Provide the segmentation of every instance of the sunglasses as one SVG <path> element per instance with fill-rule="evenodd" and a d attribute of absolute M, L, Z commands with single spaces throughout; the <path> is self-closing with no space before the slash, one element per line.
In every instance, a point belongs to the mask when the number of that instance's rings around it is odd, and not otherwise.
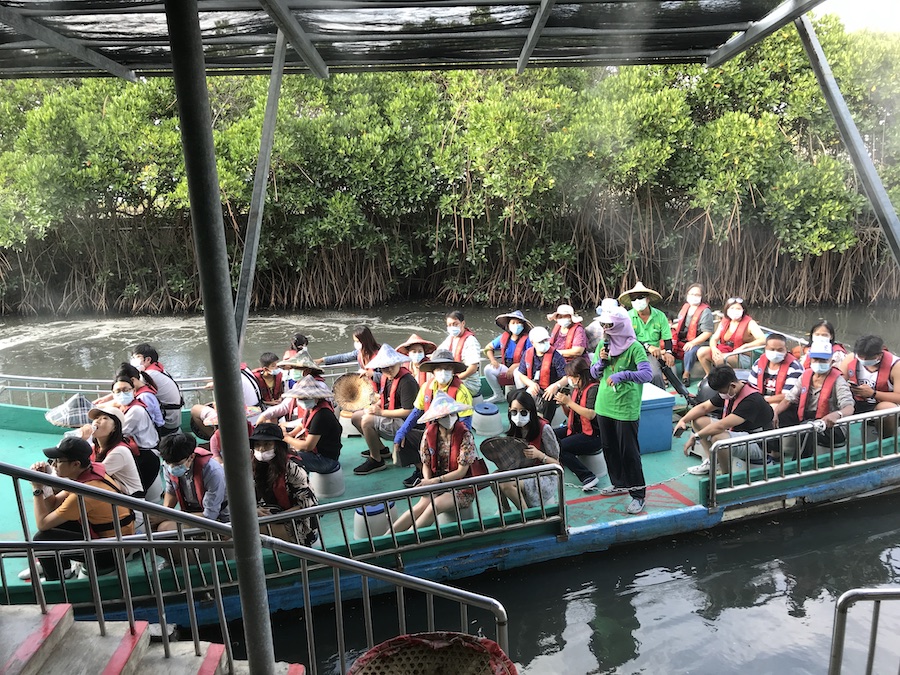
<path fill-rule="evenodd" d="M 530 414 L 529 411 L 525 410 L 510 410 L 509 413 L 511 417 L 516 417 L 528 415 Z"/>
<path fill-rule="evenodd" d="M 739 304 L 743 305 L 744 303 L 744 299 L 740 297 L 731 297 L 733 298 L 729 298 L 726 302 L 726 305 Z"/>
<path fill-rule="evenodd" d="M 631 296 L 631 299 L 634 300 L 643 299 L 647 299 L 649 295 L 643 294 L 636 294 Z"/>
<path fill-rule="evenodd" d="M 613 323 L 600 323 L 600 327 L 605 330 L 607 330 L 611 329 L 614 325 Z"/>

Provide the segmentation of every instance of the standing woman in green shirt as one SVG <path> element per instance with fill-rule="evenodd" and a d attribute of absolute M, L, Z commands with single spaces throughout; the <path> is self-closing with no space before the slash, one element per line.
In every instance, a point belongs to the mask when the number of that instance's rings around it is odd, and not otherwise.
<path fill-rule="evenodd" d="M 619 295 L 619 304 L 628 309 L 636 339 L 645 349 L 649 357 L 649 363 L 652 370 L 652 383 L 662 389 L 666 389 L 660 362 L 670 367 L 674 366 L 675 359 L 672 353 L 673 346 L 670 321 L 662 311 L 651 305 L 661 302 L 660 293 L 646 287 L 639 281 L 633 288 Z"/>
<path fill-rule="evenodd" d="M 601 494 L 611 495 L 629 493 L 633 499 L 626 510 L 630 514 L 639 514 L 644 508 L 646 491 L 640 453 L 638 434 L 642 395 L 642 384 L 651 381 L 652 372 L 645 349 L 636 339 L 629 315 L 622 309 L 601 312 L 600 323 L 605 335 L 595 353 L 595 362 L 591 368 L 591 374 L 599 383 L 595 406 L 611 485 L 601 490 Z"/>

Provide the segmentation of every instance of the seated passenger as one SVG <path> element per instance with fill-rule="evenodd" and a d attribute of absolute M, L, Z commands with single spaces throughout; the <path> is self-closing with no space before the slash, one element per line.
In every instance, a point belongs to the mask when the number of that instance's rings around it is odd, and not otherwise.
<path fill-rule="evenodd" d="M 301 414 L 297 419 L 298 423 L 283 422 L 280 427 L 283 431 L 283 440 L 294 455 L 294 460 L 308 472 L 328 474 L 337 471 L 340 467 L 339 459 L 342 446 L 342 427 L 335 414 L 331 399 L 333 395 L 328 386 L 308 375 L 302 380 L 287 394 L 288 400 L 294 401 Z"/>
<path fill-rule="evenodd" d="M 846 350 L 842 344 L 836 341 L 836 336 L 834 326 L 827 320 L 823 319 L 819 319 L 812 327 L 810 331 L 807 345 L 802 348 L 802 356 L 800 359 L 801 365 L 805 368 L 809 368 L 809 359 L 808 354 L 810 346 L 815 339 L 822 338 L 828 341 L 832 347 L 832 366 L 838 368 L 846 355 Z"/>
<path fill-rule="evenodd" d="M 484 368 L 484 376 L 492 391 L 492 395 L 485 402 L 494 403 L 505 400 L 504 387 L 514 384 L 514 373 L 518 368 L 526 350 L 532 346 L 527 333 L 533 328 L 533 324 L 525 318 L 521 311 L 517 310 L 496 316 L 495 323 L 504 331 L 483 349 L 491 364 Z M 499 349 L 501 353 L 499 361 L 494 352 Z"/>
<path fill-rule="evenodd" d="M 561 463 L 578 477 L 584 491 L 594 488 L 600 479 L 580 461 L 579 455 L 593 455 L 602 452 L 603 444 L 600 435 L 599 423 L 595 409 L 598 386 L 590 374 L 590 365 L 586 357 L 579 357 L 566 364 L 566 381 L 564 386 L 572 393 L 556 393 L 555 400 L 567 412 L 568 418 L 567 425 L 553 430 L 559 442 Z"/>
<path fill-rule="evenodd" d="M 307 472 L 290 455 L 280 427 L 272 423 L 259 424 L 249 439 L 253 454 L 252 463 L 253 478 L 258 507 L 258 515 L 265 516 L 282 511 L 314 507 L 318 503 L 309 483 Z M 318 529 L 309 517 L 271 526 L 271 535 L 309 547 L 318 540 Z"/>
<path fill-rule="evenodd" d="M 150 416 L 146 406 L 141 400 L 135 398 L 132 379 L 126 375 L 118 376 L 112 387 L 113 399 L 112 405 L 123 412 L 125 420 L 123 427 L 123 435 L 130 437 L 141 451 L 148 450 L 158 454 L 159 436 L 157 429 Z"/>
<path fill-rule="evenodd" d="M 240 369 L 240 380 L 244 405 L 251 423 L 255 422 L 262 408 L 262 396 L 254 374 L 244 362 Z M 216 428 L 204 424 L 204 419 L 208 419 L 215 406 L 214 402 L 209 404 L 197 404 L 191 407 L 190 430 L 201 439 L 208 440 L 215 434 Z M 214 383 L 210 382 L 206 388 L 212 388 Z"/>
<path fill-rule="evenodd" d="M 666 386 L 661 367 L 663 364 L 671 368 L 675 363 L 675 358 L 672 353 L 673 348 L 671 326 L 665 314 L 651 305 L 661 302 L 660 293 L 646 287 L 639 281 L 633 288 L 621 294 L 618 299 L 622 306 L 629 309 L 628 313 L 635 333 L 635 338 L 645 349 L 652 372 L 651 383 L 663 390 Z"/>
<path fill-rule="evenodd" d="M 278 404 L 284 392 L 284 378 L 282 369 L 277 366 L 279 360 L 276 354 L 272 352 L 264 352 L 259 359 L 260 367 L 251 371 L 260 393 L 260 407 L 264 409 Z"/>
<path fill-rule="evenodd" d="M 524 388 L 536 401 L 540 401 L 540 409 L 541 417 L 548 421 L 552 421 L 557 405 L 554 399 L 556 392 L 549 390 L 552 384 L 562 379 L 565 375 L 565 358 L 551 347 L 549 334 L 545 328 L 538 326 L 530 331 L 529 336 L 532 345 L 525 353 L 519 366 L 518 373 L 519 388 Z"/>
<path fill-rule="evenodd" d="M 173 509 L 177 504 L 184 513 L 202 514 L 205 518 L 221 522 L 230 522 L 223 465 L 213 460 L 211 452 L 197 448 L 195 438 L 180 432 L 163 437 L 160 446 L 160 454 L 163 461 L 166 487 L 163 505 Z M 173 530 L 177 528 L 176 521 L 164 520 L 154 528 L 159 531 Z"/>
<path fill-rule="evenodd" d="M 848 382 L 854 398 L 854 414 L 894 408 L 900 405 L 900 358 L 886 349 L 882 338 L 875 335 L 864 335 L 855 342 L 853 353 L 847 355 L 841 363 L 840 370 Z M 892 436 L 896 431 L 896 417 L 886 417 L 883 421 L 883 431 L 886 436 Z"/>
<path fill-rule="evenodd" d="M 295 333 L 292 338 L 289 347 L 285 351 L 282 357 L 283 362 L 289 360 L 297 356 L 302 352 L 308 355 L 308 348 L 309 340 L 303 333 Z"/>
<path fill-rule="evenodd" d="M 157 350 L 149 344 L 143 343 L 132 348 L 130 364 L 147 375 L 152 376 L 152 383 L 144 378 L 154 389 L 165 421 L 163 427 L 158 429 L 159 435 L 163 436 L 179 430 L 182 422 L 181 411 L 184 405 L 184 401 L 179 387 L 172 376 L 165 369 L 159 358 Z"/>
<path fill-rule="evenodd" d="M 203 424 L 207 427 L 216 429 L 209 440 L 208 449 L 212 454 L 214 459 L 221 464 L 224 464 L 225 458 L 223 454 L 223 449 L 221 435 L 221 431 L 218 427 L 218 412 L 213 408 L 208 408 L 203 419 Z M 254 426 L 248 419 L 247 424 L 247 430 L 248 438 L 253 432 Z"/>
<path fill-rule="evenodd" d="M 461 403 L 443 392 L 438 392 L 421 419 L 425 426 L 419 450 L 423 478 L 418 482 L 419 486 L 447 483 L 469 476 L 471 467 L 477 459 L 474 437 L 468 426 L 458 418 L 463 413 L 472 414 L 472 407 Z M 393 524 L 393 529 L 398 532 L 411 528 L 414 520 L 417 528 L 426 527 L 434 522 L 437 514 L 467 508 L 475 499 L 475 491 L 472 487 L 463 489 L 438 493 L 433 498 L 429 495 L 421 497 L 413 506 L 411 510 L 401 514 Z"/>
<path fill-rule="evenodd" d="M 353 413 L 350 421 L 359 430 L 366 442 L 369 454 L 365 462 L 354 469 L 356 475 L 365 475 L 382 470 L 387 467 L 384 459 L 391 456 L 391 452 L 384 444 L 382 439 L 393 439 L 412 410 L 419 388 L 415 379 L 404 365 L 410 358 L 399 353 L 387 344 L 383 344 L 377 355 L 365 366 L 367 370 L 379 369 L 381 373 L 380 394 L 379 401 L 373 405 Z"/>
<path fill-rule="evenodd" d="M 446 323 L 448 336 L 437 348 L 450 351 L 455 361 L 461 362 L 467 367 L 459 376 L 472 396 L 473 402 L 481 403 L 481 379 L 480 375 L 481 347 L 473 332 L 466 327 L 463 312 L 455 310 L 446 314 Z"/>
<path fill-rule="evenodd" d="M 418 392 L 413 409 L 394 437 L 394 450 L 403 466 L 415 465 L 412 475 L 403 481 L 404 487 L 414 487 L 423 477 L 419 449 L 424 428 L 419 419 L 427 411 L 440 393 L 445 393 L 462 405 L 471 408 L 472 402 L 471 393 L 458 377 L 466 368 L 464 364 L 454 360 L 451 353 L 446 350 L 438 350 L 433 353 L 431 360 L 422 365 L 423 371 L 434 375 Z M 460 412 L 459 417 L 467 426 L 471 427 L 471 410 Z"/>
<path fill-rule="evenodd" d="M 704 289 L 703 284 L 695 283 L 688 288 L 684 303 L 673 326 L 673 354 L 675 358 L 683 360 L 683 370 L 682 381 L 686 386 L 691 384 L 691 371 L 697 360 L 697 354 L 700 348 L 708 343 L 715 329 L 715 324 L 711 308 L 703 301 Z"/>
<path fill-rule="evenodd" d="M 357 325 L 353 332 L 353 350 L 345 353 L 318 358 L 313 361 L 318 365 L 336 365 L 356 361 L 359 367 L 358 372 L 374 379 L 375 373 L 366 369 L 366 364 L 375 358 L 381 347 L 374 337 L 369 327 L 364 325 Z"/>
<path fill-rule="evenodd" d="M 324 371 L 320 368 L 315 363 L 306 352 L 301 352 L 293 357 L 282 361 L 278 362 L 277 366 L 287 370 L 288 377 L 286 390 L 292 387 L 306 376 L 311 376 L 320 381 L 325 382 Z"/>
<path fill-rule="evenodd" d="M 736 356 L 728 356 L 731 352 L 764 345 L 765 336 L 756 321 L 746 313 L 743 298 L 728 298 L 724 308 L 725 316 L 711 337 L 708 346 L 701 347 L 698 353 L 698 359 L 706 374 L 709 374 L 713 366 L 730 365 L 735 368 L 750 368 L 751 362 L 749 351 Z"/>
<path fill-rule="evenodd" d="M 556 312 L 547 314 L 547 320 L 554 323 L 550 334 L 551 346 L 564 357 L 567 363 L 584 353 L 587 347 L 587 340 L 582 317 L 576 314 L 571 305 L 559 305 Z"/>
<path fill-rule="evenodd" d="M 560 447 L 556 437 L 550 425 L 538 416 L 534 397 L 524 390 L 518 390 L 512 396 L 508 411 L 509 428 L 507 432 L 507 436 L 524 440 L 528 445 L 523 452 L 531 467 L 549 464 L 559 464 Z M 500 490 L 519 509 L 541 506 L 542 498 L 545 505 L 557 502 L 557 479 L 551 475 L 544 475 L 537 478 L 519 479 L 519 490 L 514 481 L 501 483 Z M 538 326 L 535 330 L 546 330 Z"/>
<path fill-rule="evenodd" d="M 397 347 L 397 352 L 404 355 L 408 356 L 410 360 L 408 366 L 411 373 L 415 378 L 420 388 L 426 384 L 430 377 L 429 371 L 420 369 L 422 365 L 427 362 L 429 356 L 436 350 L 437 346 L 432 342 L 424 339 L 416 334 L 412 334 L 405 342 Z"/>
<path fill-rule="evenodd" d="M 838 369 L 831 366 L 832 344 L 825 340 L 814 340 L 808 353 L 810 357 L 810 369 L 804 370 L 798 385 L 789 390 L 775 407 L 775 423 L 780 429 L 815 419 L 825 422 L 826 431 L 818 432 L 816 439 L 823 446 L 841 446 L 846 440 L 844 429 L 834 426 L 842 417 L 853 414 L 853 397 L 849 386 Z M 813 434 L 807 434 L 803 441 L 802 458 L 813 455 L 815 444 Z M 782 443 L 794 440 L 786 437 Z"/>
<path fill-rule="evenodd" d="M 684 430 L 691 422 L 694 432 L 685 443 L 684 454 L 699 454 L 703 460 L 701 464 L 689 467 L 687 471 L 694 475 L 705 475 L 709 473 L 709 449 L 715 441 L 739 437 L 773 428 L 773 409 L 753 387 L 737 379 L 734 371 L 729 365 L 714 366 L 707 380 L 708 385 L 718 393 L 687 412 L 675 426 L 675 431 Z M 756 443 L 734 446 L 734 456 L 752 463 L 766 463 L 766 452 Z M 720 473 L 731 473 L 730 451 L 719 452 L 717 468 Z M 713 419 L 709 414 L 717 408 L 723 408 L 722 419 Z M 701 448 L 695 447 L 699 439 Z"/>
<path fill-rule="evenodd" d="M 762 393 L 769 404 L 774 406 L 782 401 L 786 393 L 794 388 L 803 373 L 803 368 L 797 360 L 787 351 L 785 335 L 773 333 L 767 336 L 765 346 L 765 352 L 751 367 L 748 381 L 758 392 Z"/>

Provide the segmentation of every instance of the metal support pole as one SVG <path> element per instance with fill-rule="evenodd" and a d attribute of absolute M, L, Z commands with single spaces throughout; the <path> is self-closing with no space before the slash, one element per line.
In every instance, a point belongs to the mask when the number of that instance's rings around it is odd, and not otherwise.
<path fill-rule="evenodd" d="M 239 346 L 243 342 L 249 311 L 250 299 L 255 271 L 268 177 L 270 166 L 281 86 L 286 54 L 286 38 L 280 29 L 277 34 L 260 142 L 260 147 L 256 169 L 245 238 L 240 278 L 235 301 L 235 321 Z"/>
<path fill-rule="evenodd" d="M 192 225 L 204 307 L 204 311 L 223 446 L 231 450 L 224 466 L 233 533 L 241 606 L 250 671 L 254 675 L 274 675 L 275 667 L 272 636 L 253 485 L 245 414 L 239 370 L 240 360 L 234 322 L 234 311 L 215 156 L 203 48 L 199 23 L 197 0 L 165 0 L 165 4 L 191 209 Z"/>
<path fill-rule="evenodd" d="M 900 222 L 861 137 L 835 79 L 810 21 L 804 16 L 797 18 L 794 22 L 822 92 L 855 168 L 858 174 L 896 262 L 900 265 Z"/>

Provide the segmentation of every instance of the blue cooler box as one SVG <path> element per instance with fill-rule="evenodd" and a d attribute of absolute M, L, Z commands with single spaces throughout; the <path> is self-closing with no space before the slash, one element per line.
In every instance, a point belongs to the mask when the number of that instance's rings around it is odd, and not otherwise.
<path fill-rule="evenodd" d="M 641 412 L 639 427 L 639 440 L 641 454 L 671 450 L 673 428 L 672 417 L 675 400 L 675 396 L 650 383 L 645 383 L 643 386 Z"/>

